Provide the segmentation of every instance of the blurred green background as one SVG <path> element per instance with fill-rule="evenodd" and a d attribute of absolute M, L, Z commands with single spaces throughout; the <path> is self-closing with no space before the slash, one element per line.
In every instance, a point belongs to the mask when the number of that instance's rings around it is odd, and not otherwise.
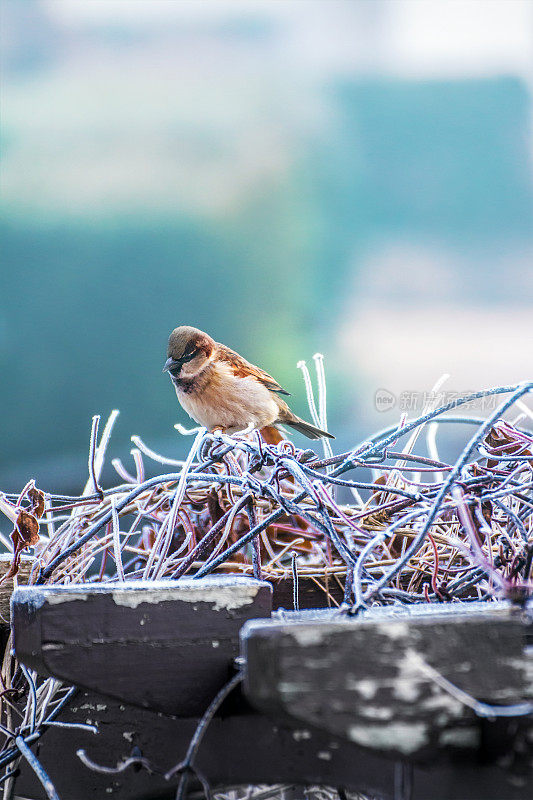
<path fill-rule="evenodd" d="M 424 0 L 310 0 L 266 2 L 162 0 L 4 0 L 2 11 L 2 187 L 0 333 L 2 388 L 0 488 L 12 492 L 33 476 L 46 490 L 77 490 L 84 484 L 90 416 L 122 410 L 109 453 L 127 457 L 131 433 L 174 457 L 188 446 L 171 428 L 176 420 L 189 424 L 162 369 L 168 334 L 179 323 L 199 326 L 267 369 L 293 394 L 294 409 L 306 416 L 305 391 L 295 363 L 319 350 L 326 356 L 330 426 L 341 448 L 398 419 L 398 408 L 380 414 L 373 405 L 375 389 L 427 391 L 443 371 L 451 372 L 450 389 L 469 390 L 532 376 L 533 208 L 531 93 L 533 74 L 533 6 L 521 0 Z"/>

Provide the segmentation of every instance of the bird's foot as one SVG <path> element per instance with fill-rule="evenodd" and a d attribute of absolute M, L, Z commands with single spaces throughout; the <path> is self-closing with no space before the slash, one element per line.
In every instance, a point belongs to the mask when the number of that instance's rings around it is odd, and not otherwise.
<path fill-rule="evenodd" d="M 212 428 L 210 432 L 211 432 L 216 440 L 221 441 L 226 432 L 225 428 L 221 426 L 214 426 L 216 427 Z"/>

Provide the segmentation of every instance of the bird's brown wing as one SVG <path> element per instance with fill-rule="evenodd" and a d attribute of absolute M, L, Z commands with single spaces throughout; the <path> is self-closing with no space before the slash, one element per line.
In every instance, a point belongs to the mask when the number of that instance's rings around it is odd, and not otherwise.
<path fill-rule="evenodd" d="M 270 391 L 289 396 L 291 394 L 283 389 L 272 376 L 260 368 L 252 364 L 227 346 L 217 343 L 217 354 L 219 358 L 230 365 L 236 377 L 243 378 L 252 376 L 270 390 Z"/>

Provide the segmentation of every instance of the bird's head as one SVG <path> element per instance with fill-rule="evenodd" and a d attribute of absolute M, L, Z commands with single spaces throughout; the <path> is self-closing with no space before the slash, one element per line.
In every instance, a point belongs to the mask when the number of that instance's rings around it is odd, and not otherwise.
<path fill-rule="evenodd" d="M 168 371 L 174 378 L 185 377 L 195 377 L 212 357 L 215 347 L 215 342 L 210 336 L 196 328 L 188 326 L 180 326 L 173 330 L 169 338 L 167 353 L 168 357 L 162 372 Z"/>

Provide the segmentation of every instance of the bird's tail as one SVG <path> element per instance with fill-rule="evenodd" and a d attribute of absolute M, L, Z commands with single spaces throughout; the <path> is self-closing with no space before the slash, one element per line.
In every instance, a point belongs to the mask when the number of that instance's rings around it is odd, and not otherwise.
<path fill-rule="evenodd" d="M 296 416 L 289 411 L 285 412 L 282 408 L 278 421 L 278 422 L 289 426 L 311 439 L 318 440 L 316 439 L 327 438 L 334 439 L 335 437 L 331 434 L 318 428 Z"/>

